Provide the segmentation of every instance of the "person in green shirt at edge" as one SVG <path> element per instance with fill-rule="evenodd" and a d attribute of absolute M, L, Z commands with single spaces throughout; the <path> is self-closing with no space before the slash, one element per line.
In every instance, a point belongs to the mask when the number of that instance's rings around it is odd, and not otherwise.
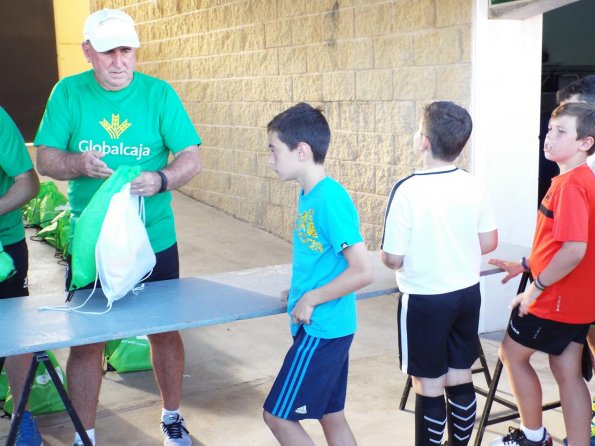
<path fill-rule="evenodd" d="M 92 69 L 60 80 L 52 91 L 34 143 L 37 148 L 37 165 L 39 173 L 60 180 L 68 180 L 68 196 L 72 211 L 72 232 L 76 232 L 76 220 L 101 184 L 120 165 L 141 165 L 142 174 L 131 183 L 131 193 L 145 198 L 145 225 L 157 262 L 148 281 L 179 278 L 179 261 L 170 191 L 184 185 L 201 170 L 199 146 L 201 141 L 177 94 L 166 82 L 136 71 L 136 52 L 140 45 L 133 18 L 120 10 L 104 9 L 92 13 L 84 23 L 82 50 Z M 166 446 L 193 444 L 180 411 L 181 386 L 184 367 L 184 347 L 178 331 L 149 335 L 153 365 L 163 404 L 161 428 Z M 102 374 L 102 354 L 104 343 L 71 347 L 67 367 L 67 376 L 70 396 L 91 441 L 95 445 L 95 421 Z M 83 445 L 82 439 L 76 432 L 73 445 Z M 66 285 L 69 289 L 71 275 L 68 268 Z M 171 152 L 174 160 L 167 164 Z"/>
<path fill-rule="evenodd" d="M 21 134 L 13 121 L 4 109 L 0 106 L 0 250 L 9 255 L 14 263 L 14 273 L 0 283 L 0 299 L 28 296 L 28 253 L 22 216 L 21 207 L 39 193 L 39 180 Z M 7 357 L 4 364 L 14 401 L 19 402 L 32 357 L 32 353 Z M 41 446 L 41 438 L 34 419 L 29 411 L 24 411 L 16 441 L 16 446 Z"/>

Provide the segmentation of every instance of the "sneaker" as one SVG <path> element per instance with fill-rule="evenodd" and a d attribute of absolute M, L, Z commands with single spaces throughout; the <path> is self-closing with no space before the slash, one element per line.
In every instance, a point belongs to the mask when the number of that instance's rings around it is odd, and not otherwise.
<path fill-rule="evenodd" d="M 184 420 L 179 414 L 165 416 L 160 424 L 164 439 L 164 446 L 191 446 L 192 442 Z"/>
<path fill-rule="evenodd" d="M 83 439 L 78 439 L 80 440 L 76 440 L 73 442 L 73 446 L 84 446 L 84 444 L 82 440 Z M 93 446 L 94 445 L 96 444 L 92 442 Z"/>
<path fill-rule="evenodd" d="M 544 436 L 542 440 L 536 442 L 531 440 L 527 439 L 524 433 L 521 429 L 517 428 L 509 427 L 509 433 L 505 436 L 497 438 L 490 443 L 490 446 L 552 446 L 552 439 L 547 430 L 544 432 Z"/>
<path fill-rule="evenodd" d="M 18 432 L 16 437 L 16 441 L 15 446 L 43 446 L 42 438 L 37 427 L 36 422 L 30 411 L 25 411 L 22 416 L 21 421 Z"/>

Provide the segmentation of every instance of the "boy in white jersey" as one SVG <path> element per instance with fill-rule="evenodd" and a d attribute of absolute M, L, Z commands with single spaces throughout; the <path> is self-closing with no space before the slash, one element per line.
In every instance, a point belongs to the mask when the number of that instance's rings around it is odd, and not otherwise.
<path fill-rule="evenodd" d="M 479 354 L 477 334 L 480 304 L 479 282 L 481 255 L 494 250 L 497 244 L 497 232 L 492 211 L 485 192 L 478 180 L 453 164 L 466 144 L 472 129 L 472 120 L 465 109 L 451 102 L 435 102 L 425 107 L 418 131 L 414 137 L 414 151 L 422 159 L 423 167 L 394 185 L 388 201 L 382 245 L 382 260 L 387 267 L 397 270 L 396 276 L 401 296 L 398 313 L 400 362 L 402 371 L 412 376 L 416 396 L 415 419 L 415 445 L 440 444 L 448 420 L 448 446 L 468 445 L 474 423 L 476 404 L 471 368 Z"/>

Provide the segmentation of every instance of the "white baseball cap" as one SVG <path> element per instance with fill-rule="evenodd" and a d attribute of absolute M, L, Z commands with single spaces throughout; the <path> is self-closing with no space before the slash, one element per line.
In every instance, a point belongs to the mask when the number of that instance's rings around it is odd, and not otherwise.
<path fill-rule="evenodd" d="M 96 51 L 103 52 L 111 50 L 118 47 L 124 47 L 139 48 L 140 46 L 138 35 L 134 27 L 134 20 L 127 14 L 120 10 L 108 9 L 103 9 L 93 13 L 86 19 L 83 30 L 84 39 L 90 41 L 93 47 Z"/>

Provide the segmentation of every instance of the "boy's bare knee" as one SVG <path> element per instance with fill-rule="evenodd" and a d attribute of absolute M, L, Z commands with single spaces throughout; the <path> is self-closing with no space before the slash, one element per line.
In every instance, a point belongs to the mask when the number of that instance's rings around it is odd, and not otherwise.
<path fill-rule="evenodd" d="M 277 427 L 279 423 L 278 422 L 279 419 L 267 411 L 263 409 L 263 419 L 266 425 L 272 430 Z"/>
<path fill-rule="evenodd" d="M 501 344 L 498 351 L 498 355 L 501 362 L 504 363 L 507 361 L 507 354 L 503 345 Z"/>
<path fill-rule="evenodd" d="M 330 426 L 347 423 L 345 416 L 345 413 L 342 409 L 341 411 L 330 413 L 325 414 L 319 421 L 322 426 Z"/>

